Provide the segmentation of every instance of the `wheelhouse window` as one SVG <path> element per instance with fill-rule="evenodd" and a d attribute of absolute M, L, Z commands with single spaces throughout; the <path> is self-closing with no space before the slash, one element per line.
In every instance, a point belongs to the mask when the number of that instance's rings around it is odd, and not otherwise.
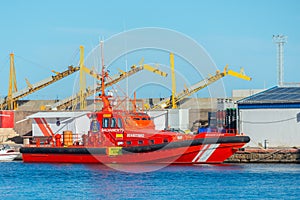
<path fill-rule="evenodd" d="M 104 128 L 108 128 L 109 126 L 109 118 L 103 118 L 102 123 L 102 127 Z"/>
<path fill-rule="evenodd" d="M 127 146 L 128 145 L 131 145 L 131 141 L 126 141 Z"/>
<path fill-rule="evenodd" d="M 119 128 L 123 128 L 123 124 L 121 118 L 118 118 L 118 126 Z"/>
<path fill-rule="evenodd" d="M 139 139 L 138 144 L 143 144 L 143 142 L 144 141 L 140 140 Z"/>
<path fill-rule="evenodd" d="M 125 123 L 128 124 L 130 124 L 130 118 L 126 117 L 125 119 Z"/>
<path fill-rule="evenodd" d="M 113 118 L 111 120 L 111 126 L 109 127 L 114 128 L 116 127 L 116 120 L 117 119 Z"/>

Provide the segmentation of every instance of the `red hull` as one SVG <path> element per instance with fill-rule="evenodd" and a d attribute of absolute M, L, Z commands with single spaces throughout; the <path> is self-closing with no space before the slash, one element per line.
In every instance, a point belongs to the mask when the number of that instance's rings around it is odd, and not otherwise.
<path fill-rule="evenodd" d="M 194 146 L 175 148 L 158 150 L 156 151 L 140 153 L 131 153 L 119 155 L 112 156 L 105 154 L 94 154 L 62 153 L 28 153 L 24 152 L 22 153 L 23 161 L 31 163 L 35 162 L 50 163 L 103 163 L 107 164 L 112 163 L 122 163 L 126 164 L 135 163 L 163 163 L 174 164 L 178 163 L 182 164 L 203 163 L 221 163 L 235 153 L 239 148 L 243 147 L 244 143 L 226 143 L 222 144 L 206 144 Z M 41 147 L 27 147 L 30 149 L 37 149 Z"/>

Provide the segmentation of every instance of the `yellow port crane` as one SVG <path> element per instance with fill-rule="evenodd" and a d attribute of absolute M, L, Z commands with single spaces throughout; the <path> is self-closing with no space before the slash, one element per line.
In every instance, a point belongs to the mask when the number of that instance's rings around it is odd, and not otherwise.
<path fill-rule="evenodd" d="M 26 78 L 27 87 L 23 89 L 18 91 L 16 90 L 15 71 L 11 69 L 10 75 L 12 72 L 13 76 L 10 76 L 10 80 L 8 96 L 3 99 L 0 100 L 0 108 L 3 109 L 10 109 L 14 110 L 17 109 L 17 103 L 16 105 L 17 100 L 18 100 L 43 88 L 51 84 L 68 76 L 79 70 L 81 68 L 77 67 L 69 66 L 68 69 L 62 72 L 56 72 L 56 75 L 54 75 L 45 79 L 34 84 L 30 84 L 30 83 Z M 11 82 L 13 83 L 15 84 L 11 84 Z"/>
<path fill-rule="evenodd" d="M 92 70 L 91 70 L 85 66 L 84 65 L 83 47 L 81 45 L 80 52 L 81 50 L 80 63 L 80 67 L 82 71 L 80 82 L 80 89 L 79 93 L 67 98 L 57 102 L 51 106 L 50 110 L 64 110 L 70 108 L 75 109 L 79 101 L 80 103 L 80 109 L 83 110 L 86 108 L 86 98 L 95 94 L 101 91 L 101 86 L 99 86 L 94 89 L 86 88 L 85 81 L 85 76 L 84 72 L 89 75 L 98 80 L 101 80 L 101 75 L 98 74 Z M 143 59 L 139 62 L 139 66 L 134 65 L 130 67 L 132 68 L 127 72 L 120 70 L 120 74 L 116 75 L 109 81 L 105 82 L 105 87 L 109 87 L 134 74 L 138 72 L 143 70 L 147 70 L 157 74 L 161 76 L 166 77 L 167 75 L 168 74 L 158 69 L 147 64 L 143 64 Z"/>
<path fill-rule="evenodd" d="M 245 75 L 243 68 L 240 72 L 236 72 L 232 70 L 228 70 L 228 66 L 227 64 L 222 72 L 218 70 L 217 70 L 215 75 L 214 76 L 210 75 L 206 78 L 202 80 L 188 88 L 186 88 L 182 91 L 176 94 L 176 87 L 174 87 L 175 82 L 174 63 L 174 57 L 172 53 L 170 55 L 170 61 L 172 77 L 172 96 L 170 100 L 170 98 L 166 98 L 163 100 L 154 105 L 151 109 L 159 109 L 170 108 L 170 107 L 174 108 L 178 107 L 175 105 L 181 101 L 191 95 L 206 87 L 222 78 L 228 75 L 249 81 L 251 80 L 251 77 Z"/>
<path fill-rule="evenodd" d="M 80 108 L 83 110 L 86 106 L 86 98 L 93 95 L 95 93 L 101 91 L 101 87 L 91 90 L 85 86 L 85 73 L 101 81 L 101 76 L 94 71 L 84 66 L 84 51 L 83 46 L 80 46 L 80 62 L 78 67 L 69 66 L 68 69 L 62 72 L 57 72 L 53 70 L 52 71 L 55 75 L 49 77 L 34 84 L 31 84 L 28 79 L 25 79 L 27 87 L 23 89 L 18 91 L 17 88 L 16 75 L 14 63 L 14 54 L 10 54 L 10 69 L 9 82 L 8 95 L 4 98 L 0 100 L 0 109 L 6 109 L 13 110 L 17 109 L 17 100 L 29 95 L 47 86 L 72 74 L 80 70 L 80 89 L 79 94 L 58 102 L 52 106 L 52 109 L 57 107 L 58 109 L 66 107 L 73 105 L 74 107 L 74 102 L 80 102 Z M 137 66 L 133 65 L 129 71 L 125 72 L 120 70 L 121 73 L 105 84 L 106 87 L 112 86 L 114 84 L 144 69 L 148 70 L 152 72 L 160 75 L 166 77 L 167 73 L 161 71 L 147 64 L 142 64 L 143 60 Z"/>

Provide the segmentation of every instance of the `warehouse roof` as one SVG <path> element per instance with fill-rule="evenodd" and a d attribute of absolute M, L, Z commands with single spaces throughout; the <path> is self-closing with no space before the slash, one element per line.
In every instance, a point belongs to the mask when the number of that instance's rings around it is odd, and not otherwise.
<path fill-rule="evenodd" d="M 280 87 L 276 86 L 261 92 L 248 97 L 240 100 L 236 103 L 241 104 L 280 104 L 284 103 L 285 104 L 289 104 L 300 103 L 300 87 Z"/>
<path fill-rule="evenodd" d="M 90 112 L 39 112 L 32 115 L 26 117 L 30 119 L 37 118 L 76 118 L 87 114 Z"/>

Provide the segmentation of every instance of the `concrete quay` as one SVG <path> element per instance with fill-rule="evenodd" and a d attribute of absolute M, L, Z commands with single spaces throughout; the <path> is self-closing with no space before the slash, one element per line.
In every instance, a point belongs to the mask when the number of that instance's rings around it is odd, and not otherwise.
<path fill-rule="evenodd" d="M 225 163 L 300 163 L 300 149 L 299 149 L 295 147 L 291 148 L 270 148 L 266 149 L 258 148 L 248 148 L 250 147 L 241 149 L 225 161 Z"/>

